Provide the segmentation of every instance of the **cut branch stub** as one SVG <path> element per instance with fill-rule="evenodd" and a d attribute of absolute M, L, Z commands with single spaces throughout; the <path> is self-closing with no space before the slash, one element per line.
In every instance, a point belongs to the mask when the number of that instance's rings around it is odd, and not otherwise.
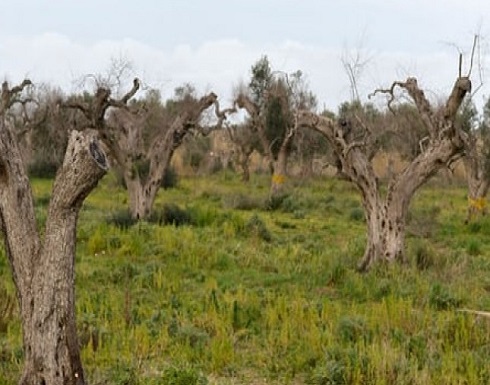
<path fill-rule="evenodd" d="M 454 120 L 457 112 L 462 103 L 464 98 L 466 94 L 471 92 L 472 85 L 469 77 L 459 77 L 456 81 L 454 85 L 451 93 L 446 104 L 444 114 L 444 118 L 454 122 Z"/>
<path fill-rule="evenodd" d="M 29 79 L 25 79 L 20 85 L 15 86 L 10 89 L 7 80 L 2 83 L 1 95 L 0 110 L 0 114 L 4 114 L 12 105 L 20 101 L 15 97 L 21 92 L 28 86 L 32 85 L 32 83 Z"/>

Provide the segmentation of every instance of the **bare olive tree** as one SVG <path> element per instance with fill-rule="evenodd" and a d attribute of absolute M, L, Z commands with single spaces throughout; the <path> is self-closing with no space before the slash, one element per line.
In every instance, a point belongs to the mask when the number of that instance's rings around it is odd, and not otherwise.
<path fill-rule="evenodd" d="M 259 145 L 255 139 L 257 138 L 253 130 L 250 126 L 249 121 L 241 124 L 229 125 L 225 126 L 227 136 L 233 148 L 234 156 L 234 160 L 242 172 L 241 178 L 243 182 L 248 182 L 250 179 L 250 157 Z"/>
<path fill-rule="evenodd" d="M 10 88 L 7 82 L 2 83 L 0 106 L 0 223 L 6 251 L 12 270 L 19 303 L 23 334 L 24 368 L 19 384 L 26 385 L 48 384 L 52 385 L 73 384 L 80 385 L 85 383 L 76 331 L 74 299 L 74 268 L 77 218 L 83 202 L 106 172 L 108 164 L 96 131 L 89 129 L 82 131 L 72 131 L 69 137 L 64 160 L 55 177 L 43 238 L 36 223 L 32 191 L 20 150 L 19 139 L 14 130 L 8 111 L 17 103 L 21 103 L 24 89 L 32 83 L 27 79 L 18 86 Z"/>
<path fill-rule="evenodd" d="M 441 168 L 445 167 L 463 152 L 466 135 L 456 124 L 456 116 L 465 96 L 471 89 L 471 82 L 468 76 L 464 76 L 460 73 L 446 102 L 442 107 L 434 107 L 429 101 L 415 78 L 411 77 L 404 81 L 396 81 L 387 89 L 379 89 L 374 92 L 388 95 L 389 109 L 396 96 L 395 91 L 400 89 L 408 95 L 415 105 L 419 115 L 428 133 L 421 151 L 403 170 L 389 181 L 385 194 L 383 194 L 371 163 L 373 150 L 376 146 L 377 137 L 371 127 L 355 114 L 351 117 L 336 119 L 318 115 L 307 111 L 299 111 L 296 116 L 298 125 L 312 128 L 325 136 L 335 151 L 341 173 L 356 186 L 361 193 L 367 225 L 367 243 L 364 255 L 359 264 L 359 270 L 365 270 L 378 261 L 392 262 L 396 260 L 405 261 L 404 246 L 406 217 L 411 200 L 415 192 Z M 362 136 L 350 134 L 353 132 L 363 132 Z"/>
<path fill-rule="evenodd" d="M 162 180 L 169 168 L 175 150 L 181 146 L 187 135 L 191 132 L 196 132 L 206 135 L 212 130 L 220 128 L 226 117 L 233 109 L 220 110 L 217 95 L 212 92 L 199 98 L 195 96 L 193 88 L 186 86 L 177 89 L 175 98 L 163 104 L 156 94 L 145 100 L 134 103 L 131 110 L 117 110 L 111 117 L 111 123 L 107 129 L 107 137 L 111 138 L 109 145 L 112 150 L 116 164 L 122 174 L 128 190 L 131 214 L 136 219 L 144 219 L 150 215 L 157 193 L 160 188 Z M 203 114 L 214 105 L 215 120 L 214 124 L 204 125 L 202 122 Z"/>

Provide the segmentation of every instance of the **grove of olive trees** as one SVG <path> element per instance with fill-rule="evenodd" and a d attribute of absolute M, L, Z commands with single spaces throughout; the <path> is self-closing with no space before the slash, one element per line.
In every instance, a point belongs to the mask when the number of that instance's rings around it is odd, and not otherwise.
<path fill-rule="evenodd" d="M 221 110 L 217 95 L 212 92 L 198 97 L 191 86 L 179 87 L 172 99 L 164 102 L 157 91 L 148 91 L 140 98 L 141 84 L 136 77 L 129 91 L 120 97 L 112 97 L 110 88 L 98 86 L 94 93 L 64 96 L 60 91 L 36 95 L 25 91 L 33 86 L 29 79 L 11 88 L 7 82 L 2 84 L 0 109 L 0 225 L 16 288 L 22 324 L 24 369 L 19 383 L 23 385 L 86 384 L 76 328 L 74 278 L 77 219 L 84 201 L 111 166 L 119 169 L 127 186 L 131 216 L 140 221 L 150 216 L 163 177 L 168 170 L 175 151 L 191 132 L 207 135 L 212 131 L 226 128 L 231 139 L 236 143 L 245 181 L 250 175 L 248 160 L 254 149 L 265 157 L 270 167 L 271 177 L 270 196 L 285 194 L 284 186 L 291 154 L 296 150 L 299 158 L 311 160 L 313 148 L 326 152 L 325 143 L 329 146 L 329 159 L 342 177 L 352 182 L 361 194 L 367 227 L 366 248 L 358 269 L 365 271 L 378 262 L 405 261 L 405 230 L 409 206 L 416 191 L 439 171 L 461 156 L 467 156 L 468 175 L 486 181 L 485 187 L 470 187 L 470 200 L 483 199 L 488 189 L 486 158 L 475 166 L 477 138 L 460 124 L 460 109 L 471 89 L 471 78 L 459 74 L 444 105 L 437 107 L 427 98 L 416 78 L 395 82 L 388 88 L 375 90 L 374 95 L 387 95 L 387 110 L 378 111 L 372 104 L 362 104 L 359 100 L 341 105 L 337 114 L 316 112 L 316 99 L 307 86 L 300 72 L 289 75 L 272 71 L 266 55 L 253 65 L 250 84 L 236 95 L 232 108 Z M 35 150 L 47 143 L 36 139 L 40 131 L 60 141 L 51 143 L 56 149 L 45 148 L 53 155 L 52 162 L 60 164 L 54 180 L 46 221 L 42 232 L 38 227 L 27 169 L 27 162 L 36 161 Z M 373 159 L 380 151 L 397 147 L 401 142 L 405 145 L 407 165 L 383 187 L 374 170 Z M 224 124 L 228 117 L 237 112 L 237 108 L 244 109 L 248 115 L 244 123 L 233 125 Z M 400 104 L 393 106 L 399 90 L 410 98 L 412 105 Z M 390 141 L 387 134 L 413 136 L 412 140 Z M 204 115 L 213 106 L 211 121 L 204 121 Z M 325 141 L 318 146 L 319 134 Z"/>

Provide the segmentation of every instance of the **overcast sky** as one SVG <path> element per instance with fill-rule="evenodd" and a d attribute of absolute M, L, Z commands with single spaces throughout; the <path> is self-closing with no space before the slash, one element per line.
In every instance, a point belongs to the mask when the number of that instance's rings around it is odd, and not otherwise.
<path fill-rule="evenodd" d="M 160 88 L 165 96 L 169 96 L 174 88 L 185 82 L 193 83 L 200 92 L 214 90 L 226 103 L 230 98 L 232 87 L 242 80 L 247 82 L 251 65 L 263 55 L 268 55 L 274 69 L 289 72 L 300 69 L 304 72 L 321 105 L 335 110 L 342 101 L 349 99 L 349 83 L 340 59 L 349 52 L 360 52 L 362 59 L 370 59 L 359 79 L 360 96 L 364 97 L 376 87 L 389 86 L 393 80 L 403 80 L 408 76 L 416 76 L 429 95 L 443 97 L 450 89 L 458 73 L 458 48 L 469 54 L 475 32 L 482 34 L 482 67 L 490 77 L 490 53 L 487 42 L 490 37 L 490 1 L 484 0 L 210 0 L 4 0 L 1 7 L 0 26 L 0 77 L 17 82 L 27 75 L 34 81 L 55 83 L 68 91 L 75 90 L 75 80 L 86 74 L 102 73 L 108 69 L 111 58 L 124 58 L 132 63 L 135 73 L 149 85 Z M 486 83 L 475 97 L 477 105 L 490 94 Z M 473 85 L 480 84 L 478 71 L 474 70 Z M 484 81 L 490 84 L 490 78 L 485 76 Z"/>

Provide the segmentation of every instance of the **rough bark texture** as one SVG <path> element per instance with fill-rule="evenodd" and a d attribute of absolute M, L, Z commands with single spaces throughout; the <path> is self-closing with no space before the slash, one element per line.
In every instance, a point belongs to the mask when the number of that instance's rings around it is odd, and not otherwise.
<path fill-rule="evenodd" d="M 198 124 L 202 113 L 217 102 L 217 96 L 212 92 L 197 101 L 194 107 L 183 112 L 174 118 L 169 127 L 163 127 L 153 140 L 148 151 L 144 151 L 140 146 L 142 131 L 141 127 L 136 126 L 132 129 L 117 127 L 112 131 L 112 135 L 115 139 L 115 143 L 110 145 L 118 155 L 115 157 L 118 167 L 122 170 L 126 185 L 128 189 L 131 215 L 136 219 L 144 219 L 150 215 L 157 193 L 160 188 L 162 180 L 170 165 L 174 152 L 182 143 L 187 134 L 194 129 L 204 131 Z M 135 169 L 135 161 L 143 157 L 150 164 L 147 177 L 141 177 Z M 226 118 L 217 107 L 218 125 Z M 137 131 L 133 136 L 127 134 L 133 131 Z"/>
<path fill-rule="evenodd" d="M 479 146 L 482 145 L 473 134 L 469 134 L 466 143 L 466 153 L 463 162 L 465 168 L 467 185 L 468 185 L 468 208 L 465 223 L 469 223 L 474 217 L 480 214 L 484 216 L 487 212 L 487 205 L 486 198 L 490 185 L 490 177 L 488 167 L 488 160 Z"/>
<path fill-rule="evenodd" d="M 77 217 L 83 201 L 105 172 L 94 159 L 89 149 L 96 139 L 91 132 L 73 132 L 70 138 L 64 163 L 56 177 L 48 212 L 44 241 L 41 241 L 36 225 L 32 194 L 17 145 L 7 124 L 3 120 L 0 129 L 0 162 L 2 166 L 2 179 L 0 185 L 0 210 L 7 253 L 12 267 L 19 300 L 22 322 L 25 359 L 25 365 L 20 384 L 29 385 L 85 384 L 76 331 L 74 297 L 74 266 Z"/>
<path fill-rule="evenodd" d="M 2 93 L 0 132 L 0 221 L 8 258 L 12 269 L 18 297 L 22 322 L 25 366 L 20 381 L 21 385 L 66 385 L 80 385 L 85 383 L 76 331 L 74 299 L 74 266 L 77 217 L 84 199 L 106 172 L 99 162 L 105 161 L 103 152 L 99 149 L 94 133 L 89 131 L 81 133 L 74 131 L 70 137 L 64 162 L 56 177 L 47 217 L 44 242 L 40 237 L 36 224 L 32 193 L 20 152 L 18 141 L 6 113 L 24 87 L 15 87 L 10 90 L 4 82 Z"/>
<path fill-rule="evenodd" d="M 404 82 L 395 82 L 390 89 L 375 91 L 390 94 L 389 107 L 392 100 L 394 87 L 400 87 L 405 89 L 416 105 L 420 115 L 429 132 L 429 137 L 424 151 L 411 162 L 404 170 L 390 181 L 385 196 L 381 195 L 377 179 L 371 163 L 372 155 L 368 150 L 371 133 L 366 129 L 365 139 L 361 141 L 348 140 L 347 132 L 352 131 L 349 125 L 362 123 L 338 121 L 308 112 L 302 111 L 297 114 L 298 125 L 312 128 L 324 135 L 333 147 L 339 161 L 339 168 L 344 177 L 354 183 L 361 193 L 367 225 L 367 243 L 365 253 L 359 264 L 359 270 L 365 270 L 378 261 L 386 261 L 405 260 L 404 251 L 404 242 L 406 218 L 411 200 L 415 192 L 441 168 L 446 166 L 453 158 L 464 151 L 464 133 L 459 131 L 454 123 L 456 113 L 464 97 L 472 86 L 468 78 L 458 78 L 445 106 L 439 110 L 434 110 L 413 77 Z"/>

